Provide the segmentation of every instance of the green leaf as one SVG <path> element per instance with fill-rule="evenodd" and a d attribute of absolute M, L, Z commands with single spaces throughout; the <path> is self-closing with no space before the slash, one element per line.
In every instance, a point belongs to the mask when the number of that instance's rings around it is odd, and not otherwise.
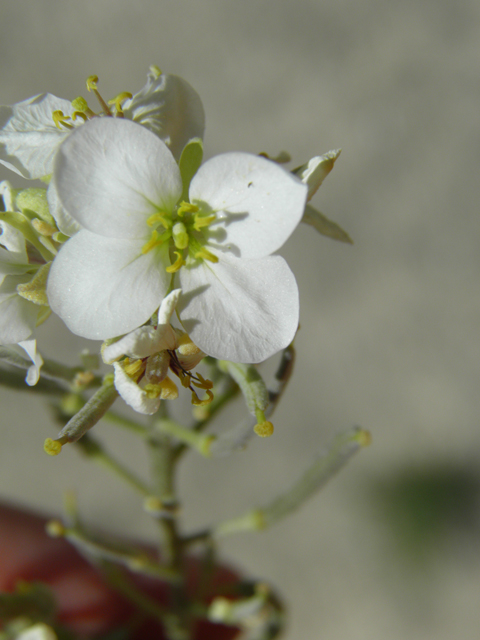
<path fill-rule="evenodd" d="M 342 229 L 339 225 L 329 219 L 320 212 L 307 203 L 302 220 L 302 222 L 307 224 L 313 227 L 321 234 L 332 239 L 349 244 L 353 244 L 353 241 L 347 232 Z"/>

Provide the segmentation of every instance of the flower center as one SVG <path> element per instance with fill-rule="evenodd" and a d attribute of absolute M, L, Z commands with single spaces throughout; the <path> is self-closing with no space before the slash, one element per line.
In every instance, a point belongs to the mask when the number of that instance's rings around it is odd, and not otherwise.
<path fill-rule="evenodd" d="M 185 264 L 188 257 L 194 260 L 207 260 L 211 262 L 218 262 L 218 257 L 207 248 L 207 232 L 211 224 L 216 221 L 216 215 L 212 213 L 203 213 L 197 205 L 182 201 L 171 213 L 159 211 L 147 219 L 148 226 L 153 228 L 150 239 L 146 242 L 142 249 L 144 255 L 156 247 L 168 242 L 171 249 L 172 258 L 176 256 L 171 265 L 166 268 L 167 272 L 172 273 L 176 272 Z"/>

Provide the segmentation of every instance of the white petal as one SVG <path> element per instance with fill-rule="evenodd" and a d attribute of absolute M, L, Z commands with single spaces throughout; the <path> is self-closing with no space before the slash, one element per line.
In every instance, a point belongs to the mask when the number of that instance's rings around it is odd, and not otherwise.
<path fill-rule="evenodd" d="M 165 325 L 169 323 L 178 302 L 178 300 L 181 294 L 181 289 L 175 289 L 166 296 L 162 301 L 159 308 L 158 315 L 158 325 Z"/>
<path fill-rule="evenodd" d="M 0 285 L 6 275 L 20 275 L 25 273 L 30 268 L 27 261 L 22 253 L 19 253 L 5 250 L 0 245 Z"/>
<path fill-rule="evenodd" d="M 2 245 L 10 252 L 21 254 L 24 258 L 25 262 L 28 262 L 25 238 L 22 233 L 9 224 L 0 220 L 0 245 Z"/>
<path fill-rule="evenodd" d="M 336 149 L 328 152 L 322 155 L 311 158 L 309 162 L 295 170 L 295 174 L 300 178 L 302 182 L 308 186 L 308 201 L 311 199 L 321 185 L 323 181 L 333 168 L 333 167 L 341 152 L 341 149 Z"/>
<path fill-rule="evenodd" d="M 107 237 L 126 238 L 144 237 L 150 231 L 146 223 L 147 218 L 158 211 L 170 211 L 182 194 L 182 183 L 179 169 L 170 151 L 160 139 L 145 128 L 125 119 L 105 117 L 92 119 L 70 135 L 60 149 L 56 157 L 54 177 L 59 197 L 67 212 L 84 227 L 91 231 Z"/>
<path fill-rule="evenodd" d="M 59 315 L 73 333 L 91 339 L 106 339 L 127 333 L 145 323 L 155 311 L 170 283 L 170 275 L 166 273 L 164 265 L 168 263 L 168 247 L 164 245 L 151 250 L 146 255 L 141 254 L 142 242 L 103 238 L 86 230 L 82 230 L 65 243 L 54 260 L 48 278 L 47 293 L 51 309 Z"/>
<path fill-rule="evenodd" d="M 217 215 L 221 221 L 218 240 L 223 243 L 224 248 L 233 252 L 238 257 L 247 258 L 257 258 L 269 255 L 281 247 L 291 234 L 300 221 L 304 210 L 307 193 L 307 188 L 295 177 L 273 162 L 261 157 L 243 153 L 228 153 L 214 157 L 201 166 L 191 183 L 189 195 L 191 202 L 205 202 Z M 211 229 L 215 230 L 216 226 L 212 225 Z"/>
<path fill-rule="evenodd" d="M 183 79 L 175 75 L 157 74 L 151 71 L 145 86 L 129 100 L 124 103 L 123 110 L 125 116 L 144 126 L 162 139 L 170 149 L 174 157 L 178 160 L 184 147 L 190 139 L 197 137 L 202 138 L 204 133 L 205 121 L 204 109 L 197 92 Z"/>
<path fill-rule="evenodd" d="M 151 325 L 140 327 L 114 343 L 103 348 L 102 356 L 104 361 L 109 364 L 121 356 L 125 355 L 131 358 L 139 359 L 144 358 L 163 350 L 168 349 L 174 349 L 176 345 L 176 337 L 174 332 L 170 325 L 162 325 L 160 332 Z"/>
<path fill-rule="evenodd" d="M 82 228 L 80 224 L 69 215 L 60 201 L 54 180 L 52 180 L 47 190 L 47 198 L 50 212 L 56 222 L 58 229 L 65 235 L 70 237 L 74 235 Z"/>
<path fill-rule="evenodd" d="M 70 102 L 57 97 L 51 94 L 42 94 L 19 103 L 10 107 L 0 107 L 0 163 L 26 178 L 31 179 L 43 177 L 52 173 L 54 156 L 60 144 L 69 134 L 70 130 L 57 128 L 52 117 L 53 111 L 60 110 L 67 116 L 71 116 L 74 110 Z"/>
<path fill-rule="evenodd" d="M 31 275 L 25 276 L 6 276 L 0 287 L 0 344 L 15 344 L 28 338 L 32 333 L 35 327 L 39 311 L 42 310 L 40 306 L 33 303 L 18 295 L 16 289 L 17 285 L 30 281 Z"/>
<path fill-rule="evenodd" d="M 40 370 L 44 362 L 42 356 L 36 350 L 36 339 L 23 341 L 17 343 L 27 354 L 34 364 L 28 369 L 25 381 L 30 386 L 34 386 L 38 382 L 40 375 Z"/>
<path fill-rule="evenodd" d="M 126 403 L 139 413 L 150 415 L 154 414 L 159 408 L 161 400 L 158 398 L 149 398 L 146 393 L 124 371 L 120 363 L 116 362 L 113 365 L 115 370 L 114 379 L 114 383 L 117 390 Z"/>
<path fill-rule="evenodd" d="M 181 290 L 177 289 L 168 294 L 162 301 L 158 313 L 158 325 L 156 329 L 152 325 L 140 327 L 117 341 L 104 347 L 102 351 L 102 356 L 105 362 L 109 364 L 121 356 L 125 355 L 131 358 L 144 358 L 165 349 L 174 350 L 177 345 L 177 338 L 175 332 L 169 323 L 171 317 L 175 309 Z"/>
<path fill-rule="evenodd" d="M 254 260 L 240 260 L 224 254 L 217 264 L 204 264 L 190 269 L 182 268 L 179 273 L 182 292 L 177 308 L 183 326 L 195 344 L 208 355 L 237 362 L 254 363 L 263 361 L 289 344 L 292 340 L 298 327 L 299 311 L 298 289 L 294 276 L 284 259 L 276 255 Z"/>

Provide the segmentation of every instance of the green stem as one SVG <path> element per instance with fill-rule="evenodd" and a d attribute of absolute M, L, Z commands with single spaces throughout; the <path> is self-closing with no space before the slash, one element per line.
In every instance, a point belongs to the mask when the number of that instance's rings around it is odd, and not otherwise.
<path fill-rule="evenodd" d="M 78 527 L 69 528 L 63 527 L 57 520 L 47 524 L 47 530 L 53 535 L 60 535 L 68 540 L 82 552 L 87 554 L 93 558 L 104 560 L 125 566 L 131 571 L 177 584 L 180 578 L 179 574 L 168 567 L 160 565 L 142 551 L 128 546 L 124 544 L 104 541 L 97 536 L 93 537 Z"/>
<path fill-rule="evenodd" d="M 108 469 L 137 492 L 146 498 L 151 494 L 150 490 L 143 481 L 142 481 L 121 463 L 110 455 L 100 443 L 87 434 L 75 444 L 81 449 L 84 454 L 102 466 Z"/>
<path fill-rule="evenodd" d="M 144 437 L 148 437 L 150 434 L 150 430 L 143 425 L 116 413 L 108 410 L 102 418 L 115 425 L 128 430 L 140 436 Z"/>
<path fill-rule="evenodd" d="M 147 440 L 151 459 L 154 491 L 159 504 L 166 508 L 158 512 L 158 521 L 162 531 L 162 541 L 161 554 L 166 566 L 172 571 L 185 577 L 183 547 L 177 526 L 176 515 L 177 502 L 175 493 L 174 478 L 175 462 L 173 454 L 173 449 L 170 436 L 162 431 L 158 427 L 159 422 L 169 422 L 164 414 L 160 420 L 156 420 L 152 426 L 151 437 Z M 190 636 L 190 618 L 189 603 L 184 582 L 171 587 L 172 603 L 172 617 L 165 629 L 168 640 L 188 640 Z"/>
<path fill-rule="evenodd" d="M 351 458 L 358 451 L 370 443 L 370 434 L 366 431 L 359 428 L 354 428 L 336 437 L 325 455 L 320 456 L 304 474 L 290 489 L 263 508 L 252 510 L 238 517 L 220 523 L 212 530 L 212 537 L 216 538 L 243 531 L 256 531 L 270 527 L 296 509 L 326 484 Z"/>
<path fill-rule="evenodd" d="M 195 449 L 205 457 L 209 457 L 210 453 L 210 446 L 215 437 L 212 435 L 204 435 L 196 432 L 182 426 L 172 420 L 158 420 L 155 424 L 156 429 L 165 434 L 169 435 L 187 445 Z"/>

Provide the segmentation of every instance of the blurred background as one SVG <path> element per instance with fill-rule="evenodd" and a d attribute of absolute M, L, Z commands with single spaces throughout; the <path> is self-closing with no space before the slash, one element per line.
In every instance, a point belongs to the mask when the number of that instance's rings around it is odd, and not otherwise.
<path fill-rule="evenodd" d="M 70 100 L 85 92 L 85 78 L 97 73 L 104 97 L 142 88 L 150 63 L 183 77 L 200 93 L 207 115 L 206 157 L 225 151 L 290 151 L 295 167 L 313 156 L 341 146 L 343 153 L 312 203 L 348 231 L 356 244 L 342 245 L 300 227 L 281 251 L 297 276 L 301 297 L 301 330 L 297 336 L 297 371 L 275 416 L 275 435 L 268 440 L 252 439 L 247 450 L 227 459 L 205 460 L 192 453 L 181 467 L 180 486 L 186 528 L 239 514 L 252 504 L 262 504 L 293 482 L 337 432 L 358 424 L 370 430 L 374 439 L 323 492 L 296 514 L 266 533 L 232 537 L 223 544 L 223 555 L 248 574 L 274 584 L 289 604 L 288 638 L 423 640 L 474 636 L 479 626 L 480 522 L 479 266 L 480 55 L 480 6 L 477 1 L 309 0 L 83 0 L 19 0 L 0 4 L 0 103 L 9 105 L 45 91 Z M 42 452 L 44 438 L 53 434 L 50 411 L 34 395 L 0 392 L 2 441 L 0 452 L 0 495 L 42 511 L 59 512 L 64 489 L 78 489 L 80 508 L 87 522 L 153 539 L 154 529 L 136 497 L 103 472 L 84 461 L 72 446 L 53 459 Z M 39 331 L 42 354 L 73 362 L 85 342 L 71 336 L 54 318 Z M 101 425 L 96 429 L 120 455 L 130 455 L 140 474 L 147 463 L 129 435 Z M 15 179 L 2 167 L 0 178 Z"/>

